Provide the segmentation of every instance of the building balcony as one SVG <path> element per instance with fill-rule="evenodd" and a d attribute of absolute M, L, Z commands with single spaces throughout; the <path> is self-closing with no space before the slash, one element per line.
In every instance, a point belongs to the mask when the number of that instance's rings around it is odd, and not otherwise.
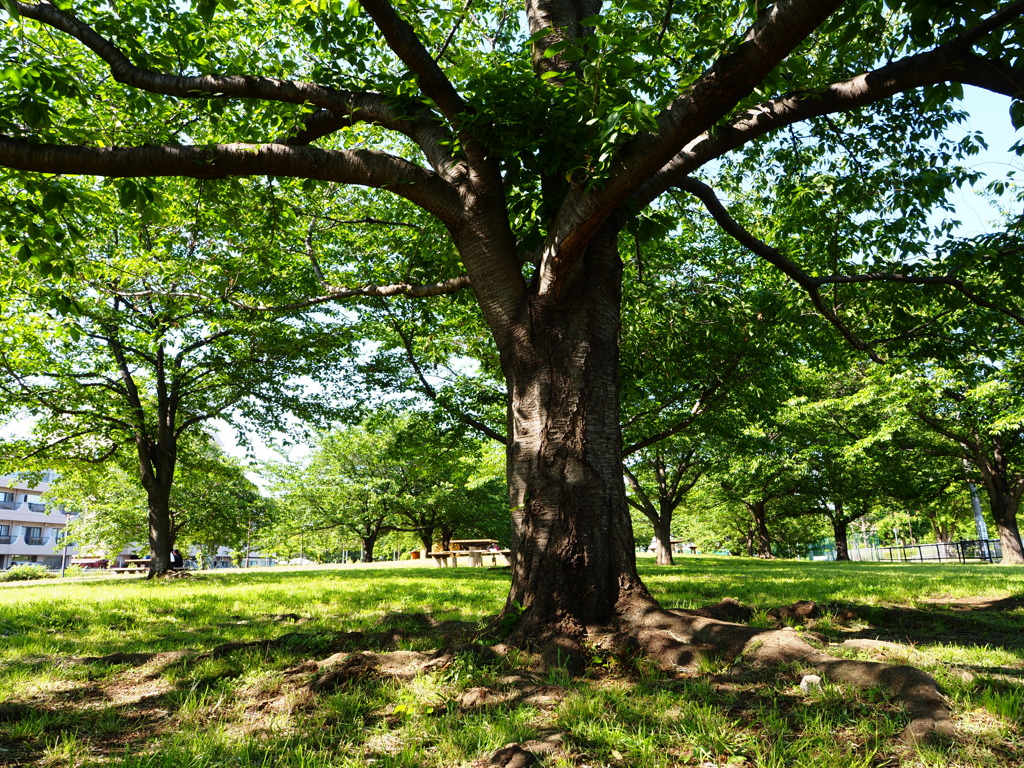
<path fill-rule="evenodd" d="M 43 503 L 36 503 L 28 502 L 27 505 L 30 511 L 35 512 L 46 512 L 46 505 Z"/>
<path fill-rule="evenodd" d="M 47 544 L 49 541 L 50 536 L 25 536 L 25 540 L 26 544 L 36 546 L 41 546 Z"/>
<path fill-rule="evenodd" d="M 16 510 L 21 505 L 20 502 L 14 501 L 8 501 L 0 501 L 0 510 Z"/>
<path fill-rule="evenodd" d="M 14 535 L 4 535 L 0 537 L 0 545 L 9 545 L 17 541 L 18 536 Z"/>

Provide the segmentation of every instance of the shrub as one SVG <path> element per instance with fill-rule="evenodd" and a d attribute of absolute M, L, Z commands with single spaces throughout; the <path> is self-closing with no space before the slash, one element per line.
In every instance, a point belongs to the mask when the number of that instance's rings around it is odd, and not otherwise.
<path fill-rule="evenodd" d="M 26 564 L 27 565 L 17 565 L 12 567 L 6 571 L 0 573 L 0 582 L 7 582 L 36 580 L 49 578 L 53 578 L 57 575 L 52 573 L 42 566 Z"/>

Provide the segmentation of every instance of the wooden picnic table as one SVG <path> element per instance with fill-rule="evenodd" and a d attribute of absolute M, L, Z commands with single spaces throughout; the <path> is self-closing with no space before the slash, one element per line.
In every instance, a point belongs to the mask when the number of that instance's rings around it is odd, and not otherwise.
<path fill-rule="evenodd" d="M 451 546 L 452 550 L 459 550 L 464 548 L 468 550 L 475 549 L 487 549 L 493 546 L 497 547 L 498 541 L 493 539 L 466 539 L 456 540 L 452 539 L 449 543 Z"/>
<path fill-rule="evenodd" d="M 497 565 L 497 556 L 502 554 L 507 560 L 510 550 L 497 550 L 498 541 L 493 539 L 463 539 L 450 541 L 451 550 L 436 552 L 428 552 L 427 557 L 435 559 L 439 567 L 447 567 L 450 559 L 453 567 L 458 566 L 458 557 L 468 557 L 471 566 L 484 567 L 483 557 L 491 555 L 491 565 Z"/>

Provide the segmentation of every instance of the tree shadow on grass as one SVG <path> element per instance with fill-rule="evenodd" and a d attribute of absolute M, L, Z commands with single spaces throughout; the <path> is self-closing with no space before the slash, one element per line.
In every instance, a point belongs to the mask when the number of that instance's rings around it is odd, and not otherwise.
<path fill-rule="evenodd" d="M 981 647 L 999 647 L 1024 657 L 1024 619 L 1016 614 L 1024 600 L 1018 596 L 975 604 L 969 610 L 958 604 L 933 604 L 927 608 L 892 607 L 839 604 L 839 608 L 853 613 L 871 627 L 844 634 L 848 638 L 863 637 L 907 643 L 931 643 Z"/>

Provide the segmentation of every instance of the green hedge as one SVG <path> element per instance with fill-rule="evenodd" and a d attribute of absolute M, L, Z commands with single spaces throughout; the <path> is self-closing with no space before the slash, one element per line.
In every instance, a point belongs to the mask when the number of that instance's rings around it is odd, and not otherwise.
<path fill-rule="evenodd" d="M 53 578 L 57 575 L 42 567 L 30 565 L 16 565 L 6 571 L 0 572 L 0 582 L 25 581 Z"/>

